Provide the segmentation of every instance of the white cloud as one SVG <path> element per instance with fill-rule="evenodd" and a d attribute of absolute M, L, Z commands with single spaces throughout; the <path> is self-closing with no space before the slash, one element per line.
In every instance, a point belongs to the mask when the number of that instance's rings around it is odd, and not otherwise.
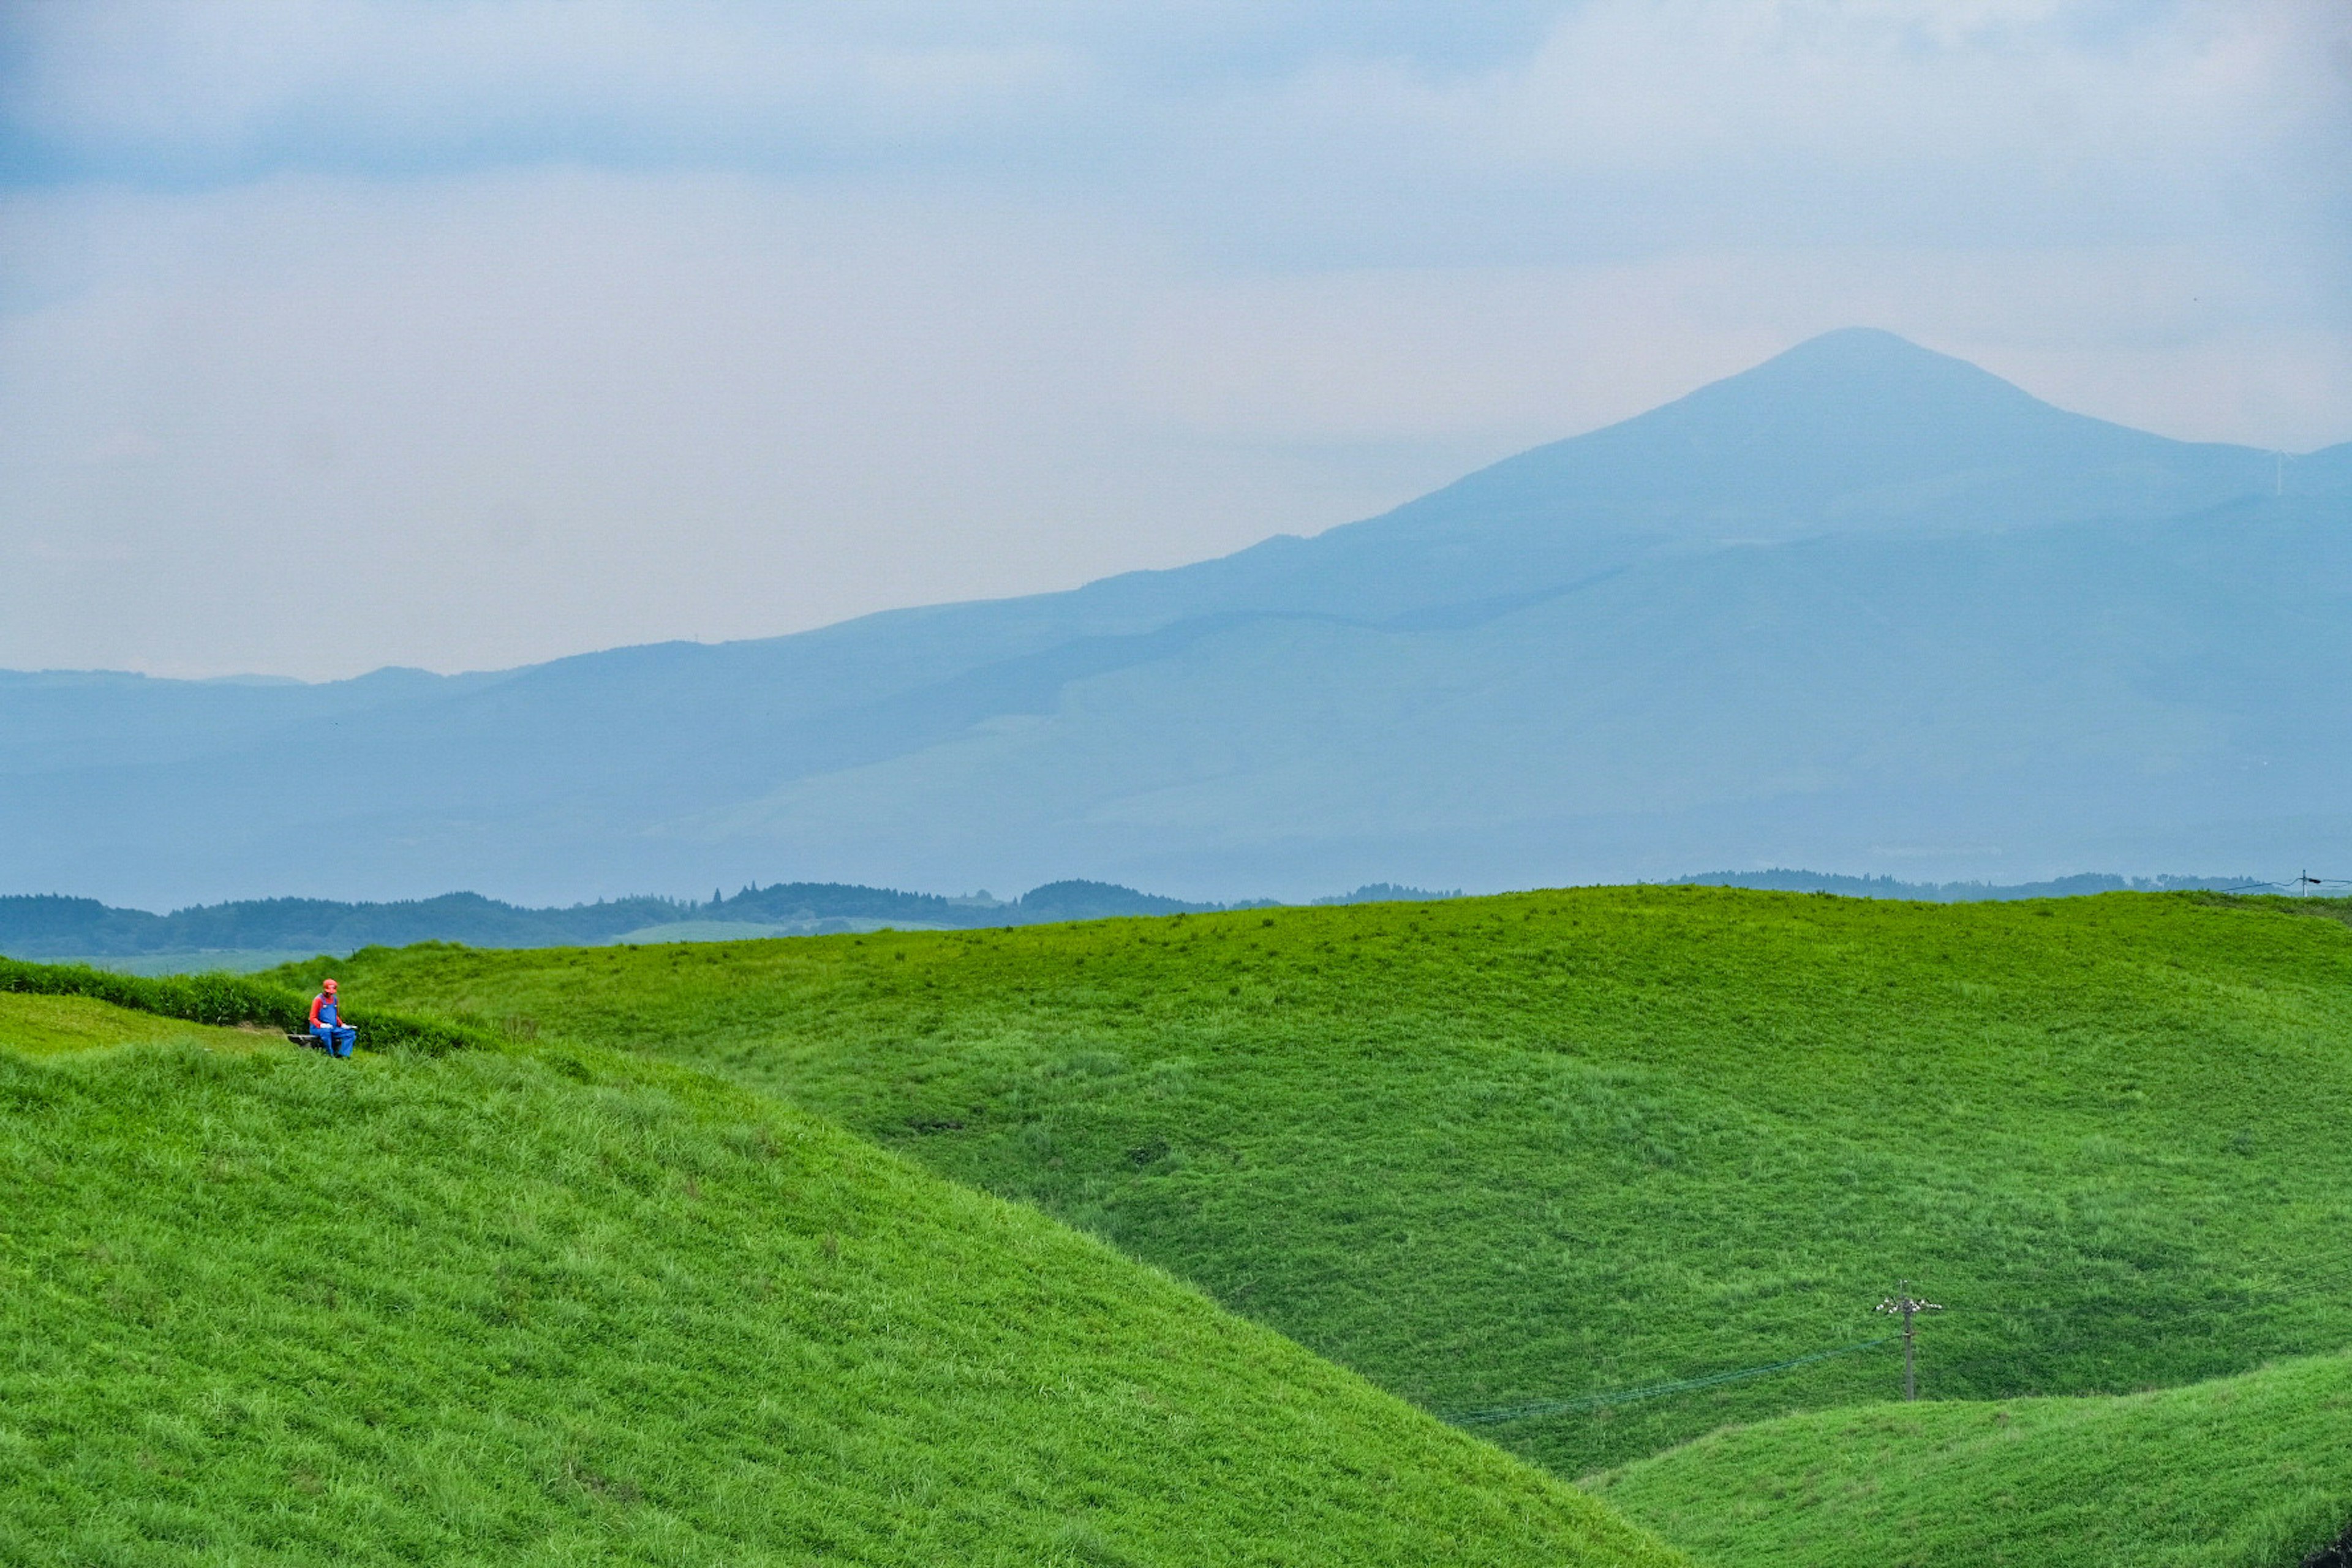
<path fill-rule="evenodd" d="M 1978 360 L 2064 404 L 2179 435 L 2304 447 L 2352 436 L 2343 12 L 2313 3 L 2099 5 L 2070 0 L 1614 0 L 1471 7 L 1018 5 L 223 3 L 12 9 L 0 111 L 47 175 L 0 202 L 0 665 L 100 664 L 190 672 L 494 665 L 641 637 L 762 636 L 886 605 L 1061 585 L 1361 516 L 1521 446 L 1624 416 L 1831 326 L 1869 321 Z M 336 638 L 288 637 L 282 616 L 328 582 L 360 612 Z"/>
<path fill-rule="evenodd" d="M 2047 3 L 1955 7 L 1846 0 L 1598 0 L 1568 10 L 1531 54 L 1475 76 L 1428 77 L 1402 62 L 1334 56 L 1197 123 L 1199 180 L 1234 185 L 1251 230 L 1236 242 L 1320 226 L 1328 247 L 1356 257 L 1601 257 L 1732 246 L 1916 243 L 1971 248 L 2189 238 L 2221 225 L 2344 251 L 2342 199 L 2352 184 L 2344 79 L 2321 67 L 2331 13 L 2307 5 L 2139 8 L 2091 27 L 2100 7 Z M 1307 153 L 1293 160 L 1252 158 L 1267 146 Z"/>
<path fill-rule="evenodd" d="M 452 4 L 244 0 L 232 4 L 50 6 L 29 29 L 13 117 L 29 130 L 68 146 L 179 164 L 208 159 L 401 161 L 427 153 L 469 161 L 585 137 L 607 153 L 668 159 L 679 151 L 738 153 L 794 134 L 822 143 L 938 133 L 1052 90 L 1074 61 L 1048 45 L 907 41 L 864 36 L 807 8 L 568 0 Z"/>

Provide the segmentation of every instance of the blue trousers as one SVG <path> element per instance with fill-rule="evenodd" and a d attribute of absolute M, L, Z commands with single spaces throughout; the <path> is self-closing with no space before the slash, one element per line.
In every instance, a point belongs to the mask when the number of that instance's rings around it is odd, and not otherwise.
<path fill-rule="evenodd" d="M 348 1058 L 352 1051 L 356 1037 L 356 1029 L 349 1026 L 322 1026 L 313 1027 L 310 1031 L 331 1056 L 340 1058 Z"/>

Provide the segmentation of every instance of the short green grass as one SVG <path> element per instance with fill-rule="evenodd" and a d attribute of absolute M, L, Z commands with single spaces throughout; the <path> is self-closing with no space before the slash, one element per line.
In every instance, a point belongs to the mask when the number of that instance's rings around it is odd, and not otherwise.
<path fill-rule="evenodd" d="M 1477 1443 L 1044 1215 L 973 1193 L 772 1100 L 683 1068 L 579 1048 L 376 1055 L 343 1064 L 295 1049 L 214 1050 L 224 1036 L 68 999 L 0 999 L 0 1562 L 30 1565 L 354 1563 L 936 1564 L 1664 1564 L 1680 1560 L 1573 1489 Z"/>
<path fill-rule="evenodd" d="M 1889 1404 L 1800 1415 L 1721 1433 L 1597 1479 L 1595 1491 L 1720 1568 L 1941 1568 L 1952 1564 L 2015 1564 L 2021 1568 L 2287 1568 L 2352 1521 L 2352 1358 L 2338 1356 L 2283 1363 L 2233 1378 L 2141 1394 L 1972 1403 Z"/>
<path fill-rule="evenodd" d="M 656 1051 L 777 1092 L 958 1179 L 1042 1205 L 1436 1412 L 1608 1391 L 1764 1363 L 1885 1331 L 1871 1308 L 1904 1277 L 1951 1309 L 1924 1329 L 1923 1388 L 1930 1396 L 2000 1399 L 2173 1385 L 2352 1345 L 2352 928 L 2288 910 L 2173 894 L 1937 906 L 1693 888 L 1609 889 L 1039 928 L 656 948 L 485 952 L 442 947 L 365 952 L 336 966 L 355 1003 L 430 1007 L 510 1031 Z M 1481 1429 L 1567 1476 L 1649 1455 L 1726 1424 L 1891 1396 L 1898 1364 L 1884 1349 L 1708 1391 Z"/>
<path fill-rule="evenodd" d="M 0 993 L 0 1048 L 35 1057 L 120 1047 L 175 1043 L 215 1051 L 244 1052 L 260 1049 L 294 1050 L 279 1031 L 209 1026 L 125 1009 L 84 997 Z"/>

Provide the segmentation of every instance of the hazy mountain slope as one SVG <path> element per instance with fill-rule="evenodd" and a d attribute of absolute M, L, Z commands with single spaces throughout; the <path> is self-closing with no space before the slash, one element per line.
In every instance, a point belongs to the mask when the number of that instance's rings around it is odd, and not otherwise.
<path fill-rule="evenodd" d="M 416 670 L 383 669 L 354 679 L 314 685 L 288 681 L 179 681 L 104 671 L 0 672 L 0 776 L 28 771 L 56 772 L 140 763 L 168 763 L 211 755 L 285 735 L 289 726 L 331 733 L 344 724 L 408 702 L 445 703 L 457 695 L 509 678 L 503 674 L 445 678 Z"/>
<path fill-rule="evenodd" d="M 2113 864 L 2253 864 L 2285 848 L 2229 824 L 2263 816 L 2339 817 L 2347 695 L 2314 672 L 2352 667 L 2352 530 L 2311 502 L 2288 499 L 2166 524 L 2087 524 L 1974 537 L 1830 538 L 1652 562 L 1472 626 L 1410 632 L 1318 619 L 1263 618 L 1203 639 L 1175 658 L 1072 684 L 1055 714 L 994 723 L 916 754 L 783 785 L 764 798 L 677 827 L 709 843 L 764 843 L 793 864 L 851 851 L 893 876 L 927 864 L 969 880 L 1007 842 L 1042 858 L 1058 847 L 1151 885 L 1189 886 L 1256 863 L 1329 883 L 1376 859 L 1403 877 L 1532 880 L 1565 864 L 1604 876 L 1661 876 L 1726 858 L 1869 865 L 1897 846 L 1926 866 L 2024 868 L 2085 858 L 2095 837 Z M 970 843 L 961 802 L 997 802 L 985 847 Z"/>
<path fill-rule="evenodd" d="M 2055 410 L 1983 372 L 1878 332 L 1836 332 L 1639 418 L 1514 458 L 1381 518 L 1173 571 L 1128 574 L 1063 595 L 893 613 L 761 643 L 625 648 L 484 678 L 385 674 L 323 688 L 227 686 L 56 676 L 0 679 L 0 813 L 26 828 L 0 842 L 0 886 L 162 904 L 283 890 L 417 897 L 467 884 L 525 900 L 572 900 L 630 886 L 684 893 L 747 877 L 1021 886 L 1072 874 L 1157 881 L 1190 897 L 1307 892 L 1381 879 L 1551 880 L 1793 857 L 1859 868 L 1851 840 L 1812 836 L 1808 818 L 1911 812 L 1959 752 L 1984 775 L 2022 729 L 2072 737 L 2107 724 L 2095 682 L 2042 679 L 2042 645 L 2109 627 L 2102 667 L 2169 658 L 2180 616 L 2284 581 L 2287 618 L 2336 611 L 2293 595 L 2338 581 L 2332 544 L 2352 495 L 2352 447 L 2287 462 L 2243 448 L 2180 444 Z M 2032 820 L 1970 831 L 2006 855 L 1900 868 L 1937 875 L 2044 875 L 2094 827 L 2029 769 L 1992 786 Z M 2311 638 L 2258 618 L 2226 659 L 2278 691 Z M 1755 692 L 1771 694 L 1769 755 L 1696 729 L 1725 715 L 1762 734 Z M 1984 683 L 1914 758 L 1918 715 L 1971 680 Z M 2189 703 L 2188 731 L 2286 716 Z M 2232 529 L 2305 531 L 2240 563 Z M 2187 794 L 2182 811 L 2242 824 L 2248 805 Z M 2142 530 L 2181 520 L 2188 532 L 2141 562 Z M 2055 529 L 2075 542 L 2071 558 L 2020 540 Z M 2117 846 L 2163 855 L 2169 826 Z M 2297 796 L 2251 807 L 2254 816 L 2302 814 Z M 2197 870 L 2178 858 L 2116 869 Z M 2230 677 L 2183 666 L 2185 687 Z"/>

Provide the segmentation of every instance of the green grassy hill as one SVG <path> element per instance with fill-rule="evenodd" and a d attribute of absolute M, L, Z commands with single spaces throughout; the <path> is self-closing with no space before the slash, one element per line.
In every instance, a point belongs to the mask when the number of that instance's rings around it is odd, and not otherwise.
<path fill-rule="evenodd" d="M 774 1090 L 961 1180 L 1039 1204 L 1432 1410 L 1454 1413 L 1602 1393 L 1776 1361 L 1885 1331 L 1870 1310 L 1902 1275 L 1952 1309 L 1926 1328 L 1922 1388 L 1931 1397 L 1994 1399 L 2170 1386 L 2352 1344 L 2352 929 L 2293 910 L 2179 893 L 2012 904 L 1928 905 L 1686 888 L 1582 890 L 1455 901 L 718 946 L 494 953 L 428 948 L 368 952 L 338 967 L 354 1001 L 436 1007 L 509 1030 L 656 1050 Z M 1482 1429 L 1562 1474 L 1582 1476 L 1739 1422 L 1891 1397 L 1900 1374 L 1884 1349 L 1694 1393 Z"/>
<path fill-rule="evenodd" d="M 1892 1404 L 1803 1415 L 1724 1432 L 1599 1478 L 1595 1489 L 1627 1511 L 1723 1568 L 1942 1568 L 1953 1564 L 2078 1564 L 2092 1568 L 2285 1568 L 2352 1521 L 2352 1358 L 2338 1356 L 2281 1364 L 2229 1379 L 2134 1395 L 1964 1403 Z"/>
<path fill-rule="evenodd" d="M 255 1032 L 163 1021 L 77 997 L 0 995 L 0 1560 L 26 1564 L 383 1563 L 737 1564 L 1662 1564 L 1678 1560 L 1591 1500 L 1042 1215 L 955 1186 L 803 1113 L 697 1072 L 580 1047 L 325 1059 Z"/>

